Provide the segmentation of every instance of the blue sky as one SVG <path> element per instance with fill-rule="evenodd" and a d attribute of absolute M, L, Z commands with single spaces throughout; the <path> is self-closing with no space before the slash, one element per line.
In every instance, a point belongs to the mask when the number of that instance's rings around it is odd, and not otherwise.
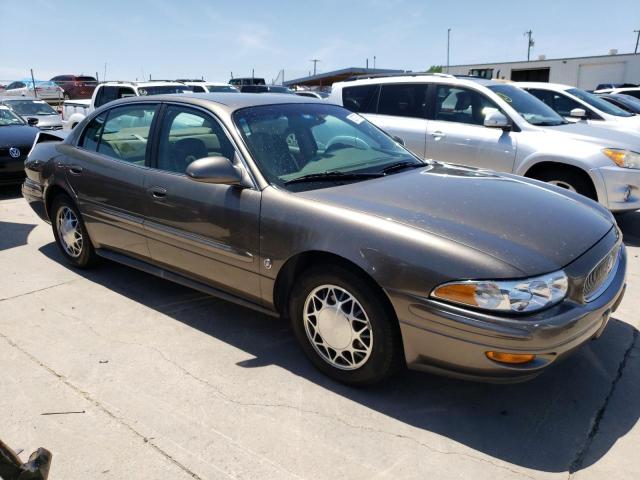
<path fill-rule="evenodd" d="M 522 33 L 532 28 L 536 44 L 531 55 L 547 54 L 547 58 L 604 54 L 612 47 L 622 53 L 632 52 L 635 45 L 635 30 L 640 29 L 640 10 L 637 0 L 618 0 L 614 2 L 616 14 L 603 16 L 610 9 L 601 1 L 581 0 L 492 1 L 370 0 L 265 1 L 249 0 L 230 1 L 206 0 L 0 0 L 3 36 L 0 45 L 0 80 L 23 78 L 32 67 L 40 80 L 64 73 L 102 74 L 107 62 L 107 79 L 133 80 L 151 75 L 155 78 L 197 77 L 227 81 L 232 71 L 236 76 L 250 75 L 253 67 L 256 74 L 270 80 L 283 68 L 287 79 L 306 75 L 312 67 L 310 59 L 319 58 L 318 71 L 325 71 L 351 66 L 364 66 L 366 58 L 376 56 L 378 67 L 418 70 L 446 62 L 446 30 L 451 27 L 451 64 L 526 59 L 526 40 Z"/>

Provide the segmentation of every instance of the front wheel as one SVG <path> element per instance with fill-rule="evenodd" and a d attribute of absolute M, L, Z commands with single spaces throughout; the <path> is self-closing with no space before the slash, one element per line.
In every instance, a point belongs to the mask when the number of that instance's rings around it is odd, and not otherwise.
<path fill-rule="evenodd" d="M 540 180 L 582 195 L 597 201 L 597 195 L 595 189 L 591 180 L 586 173 L 585 173 L 571 169 L 562 169 L 561 168 L 544 171 L 534 177 Z"/>
<path fill-rule="evenodd" d="M 98 260 L 81 217 L 77 209 L 69 197 L 65 195 L 59 195 L 53 200 L 51 212 L 52 227 L 57 246 L 64 256 L 67 262 L 76 267 L 83 268 L 90 267 Z"/>
<path fill-rule="evenodd" d="M 290 316 L 296 337 L 306 355 L 319 370 L 342 383 L 359 386 L 380 382 L 397 371 L 402 364 L 402 345 L 397 320 L 390 306 L 380 297 L 384 294 L 359 275 L 340 267 L 307 270 L 303 275 L 292 295 L 290 303 Z"/>

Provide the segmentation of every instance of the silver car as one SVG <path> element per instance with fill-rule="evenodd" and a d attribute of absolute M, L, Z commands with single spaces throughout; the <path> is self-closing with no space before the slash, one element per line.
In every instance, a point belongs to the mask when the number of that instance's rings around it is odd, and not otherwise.
<path fill-rule="evenodd" d="M 640 207 L 640 136 L 598 129 L 583 123 L 572 125 L 541 101 L 516 86 L 497 81 L 457 78 L 450 75 L 415 75 L 354 80 L 334 84 L 330 100 L 360 114 L 401 141 L 419 157 L 512 173 L 548 182 L 597 200 L 612 211 L 630 211 Z"/>
<path fill-rule="evenodd" d="M 63 126 L 61 116 L 48 104 L 43 100 L 31 97 L 0 97 L 0 105 L 5 105 L 31 125 L 35 126 L 42 130 L 61 130 Z"/>

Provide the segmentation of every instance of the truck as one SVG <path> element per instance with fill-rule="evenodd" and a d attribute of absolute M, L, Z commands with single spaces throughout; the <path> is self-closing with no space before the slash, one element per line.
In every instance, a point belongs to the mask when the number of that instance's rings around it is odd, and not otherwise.
<path fill-rule="evenodd" d="M 115 82 L 106 82 L 97 85 L 90 99 L 72 100 L 64 101 L 62 108 L 62 115 L 63 129 L 67 130 L 71 130 L 87 116 L 91 112 L 105 104 L 114 100 L 127 97 L 163 94 L 168 94 L 183 93 L 193 91 L 190 87 L 182 83 L 176 82 L 161 81 L 141 82 L 128 82 L 119 81 Z"/>

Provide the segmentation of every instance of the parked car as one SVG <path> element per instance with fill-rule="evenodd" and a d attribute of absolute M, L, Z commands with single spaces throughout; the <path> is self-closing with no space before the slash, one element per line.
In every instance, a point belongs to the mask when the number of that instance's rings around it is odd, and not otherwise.
<path fill-rule="evenodd" d="M 602 99 L 596 95 L 571 86 L 538 82 L 518 82 L 516 84 L 538 98 L 568 120 L 573 121 L 582 121 L 589 124 L 601 126 L 606 128 L 623 129 L 640 133 L 640 116 L 628 112 Z"/>
<path fill-rule="evenodd" d="M 144 96 L 161 94 L 182 93 L 191 91 L 190 87 L 184 84 L 177 82 L 156 81 L 152 82 L 108 82 L 100 84 L 96 87 L 90 100 L 77 100 L 65 101 L 63 105 L 62 114 L 63 125 L 66 130 L 72 129 L 92 111 L 101 106 L 117 99 L 136 96 Z"/>
<path fill-rule="evenodd" d="M 328 98 L 329 94 L 325 92 L 308 90 L 298 90 L 294 91 L 295 94 L 300 96 L 314 98 L 322 100 Z"/>
<path fill-rule="evenodd" d="M 482 380 L 514 381 L 535 376 L 580 345 L 600 335 L 621 300 L 625 284 L 626 256 L 620 233 L 610 212 L 581 195 L 530 179 L 418 159 L 361 116 L 336 105 L 299 96 L 228 94 L 207 97 L 190 95 L 129 98 L 110 103 L 92 113 L 62 142 L 37 142 L 27 160 L 23 195 L 41 218 L 52 223 L 54 239 L 66 260 L 75 267 L 87 267 L 102 256 L 267 313 L 289 317 L 300 346 L 318 369 L 341 382 L 360 385 L 381 381 L 406 363 L 409 367 Z"/>
<path fill-rule="evenodd" d="M 62 129 L 62 121 L 60 115 L 48 104 L 43 100 L 31 97 L 0 97 L 0 105 L 6 106 L 28 123 L 30 123 L 42 130 L 57 130 Z M 37 122 L 32 121 L 37 119 Z"/>
<path fill-rule="evenodd" d="M 58 75 L 50 80 L 63 89 L 63 95 L 65 100 L 74 99 L 86 99 L 91 98 L 94 90 L 98 84 L 97 79 L 91 76 L 79 75 Z"/>
<path fill-rule="evenodd" d="M 626 87 L 616 88 L 610 89 L 598 90 L 594 93 L 624 94 L 640 99 L 640 87 L 636 86 L 632 87 Z"/>
<path fill-rule="evenodd" d="M 640 114 L 640 99 L 629 95 L 623 94 L 599 94 L 598 96 L 602 98 L 616 106 L 628 112 L 636 114 Z"/>
<path fill-rule="evenodd" d="M 25 176 L 24 163 L 38 133 L 38 129 L 28 125 L 25 121 L 6 106 L 0 104 L 0 185 L 20 184 L 23 180 Z"/>
<path fill-rule="evenodd" d="M 610 90 L 618 88 L 634 87 L 638 87 L 638 85 L 629 83 L 601 83 L 603 84 L 598 84 L 595 90 L 596 93 L 599 93 L 599 91 L 606 90 Z"/>
<path fill-rule="evenodd" d="M 264 78 L 252 77 L 237 77 L 229 80 L 229 84 L 234 86 L 251 85 L 265 85 L 266 83 Z"/>
<path fill-rule="evenodd" d="M 290 94 L 294 94 L 295 92 L 287 87 L 275 85 L 243 85 L 239 87 L 239 88 L 242 93 L 271 93 Z"/>
<path fill-rule="evenodd" d="M 225 93 L 240 92 L 237 88 L 231 85 L 219 82 L 209 82 L 201 80 L 175 80 L 188 86 L 195 93 Z"/>
<path fill-rule="evenodd" d="M 15 81 L 8 84 L 2 94 L 5 96 L 24 96 L 35 97 L 46 100 L 63 99 L 63 92 L 61 88 L 54 83 L 49 81 L 35 81 L 35 89 L 34 84 L 31 80 L 23 80 L 21 81 Z"/>
<path fill-rule="evenodd" d="M 548 182 L 595 199 L 614 212 L 640 209 L 640 155 L 640 137 L 622 132 L 606 131 L 584 124 L 571 125 L 554 111 L 536 98 L 513 84 L 477 78 L 456 78 L 449 75 L 429 75 L 397 76 L 349 81 L 334 84 L 329 100 L 359 113 L 390 134 L 399 137 L 411 151 L 420 157 L 513 173 Z"/>

